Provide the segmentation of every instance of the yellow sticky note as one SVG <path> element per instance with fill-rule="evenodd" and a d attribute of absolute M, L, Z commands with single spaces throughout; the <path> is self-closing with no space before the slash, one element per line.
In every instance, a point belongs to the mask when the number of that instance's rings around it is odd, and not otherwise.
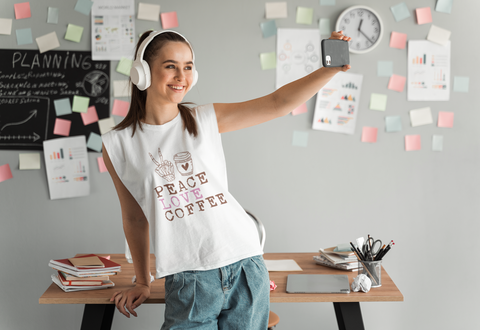
<path fill-rule="evenodd" d="M 116 71 L 127 76 L 130 76 L 130 70 L 133 64 L 133 60 L 122 57 L 117 66 Z"/>
<path fill-rule="evenodd" d="M 72 111 L 75 112 L 87 113 L 87 112 L 89 105 L 90 98 L 88 97 L 79 96 L 75 95 L 73 99 Z"/>
<path fill-rule="evenodd" d="M 385 111 L 386 109 L 387 99 L 387 95 L 381 94 L 372 93 L 371 95 L 370 104 L 370 109 L 373 110 Z"/>
<path fill-rule="evenodd" d="M 313 8 L 299 7 L 297 8 L 296 23 L 298 24 L 302 24 L 311 25 L 313 21 Z"/>
<path fill-rule="evenodd" d="M 67 40 L 75 42 L 80 42 L 83 32 L 84 28 L 83 27 L 72 24 L 68 24 L 67 31 L 66 30 L 65 40 Z"/>
<path fill-rule="evenodd" d="M 40 154 L 38 153 L 22 153 L 20 154 L 19 155 L 19 169 L 21 170 L 40 169 L 41 167 L 40 158 Z"/>
<path fill-rule="evenodd" d="M 269 53 L 261 53 L 260 56 L 261 63 L 262 69 L 263 70 L 273 69 L 276 68 L 276 52 L 271 52 Z"/>

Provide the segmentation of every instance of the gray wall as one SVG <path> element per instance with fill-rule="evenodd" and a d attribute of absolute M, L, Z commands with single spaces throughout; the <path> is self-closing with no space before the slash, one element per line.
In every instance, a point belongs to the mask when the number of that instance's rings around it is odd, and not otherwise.
<path fill-rule="evenodd" d="M 314 7 L 314 29 L 320 17 L 329 17 L 333 25 L 340 13 L 350 5 L 363 4 L 373 7 L 382 17 L 386 30 L 381 46 L 368 54 L 351 56 L 352 72 L 365 75 L 356 131 L 353 136 L 311 130 L 315 97 L 308 102 L 308 114 L 284 117 L 259 126 L 224 134 L 223 140 L 229 171 L 230 189 L 243 206 L 256 214 L 264 222 L 268 235 L 265 252 L 307 252 L 349 241 L 368 234 L 385 239 L 395 239 L 396 246 L 385 260 L 385 267 L 404 295 L 403 303 L 362 303 L 364 321 L 368 329 L 479 329 L 477 276 L 480 267 L 476 260 L 480 216 L 478 105 L 476 101 L 479 47 L 477 22 L 480 2 L 473 0 L 456 0 L 451 15 L 434 12 L 435 0 L 405 0 L 413 16 L 398 23 L 389 8 L 402 0 L 337 0 L 336 7 L 319 6 L 319 0 L 288 1 L 288 19 L 277 19 L 278 28 L 307 28 L 295 23 L 296 6 Z M 123 251 L 124 244 L 119 205 L 109 174 L 96 171 L 96 153 L 90 153 L 91 193 L 88 197 L 50 201 L 43 162 L 41 171 L 18 171 L 18 151 L 1 150 L 0 164 L 10 163 L 14 179 L 0 183 L 0 329 L 79 329 L 83 306 L 39 305 L 37 300 L 50 284 L 49 259 L 66 257 L 82 252 L 118 253 Z M 161 11 L 178 11 L 180 26 L 178 31 L 187 35 L 195 48 L 200 81 L 187 99 L 197 103 L 242 101 L 274 92 L 275 70 L 261 71 L 258 54 L 276 50 L 275 37 L 263 40 L 259 24 L 265 21 L 264 1 L 246 0 L 179 1 L 161 1 Z M 409 39 L 425 39 L 431 24 L 417 25 L 413 9 L 431 6 L 434 24 L 452 31 L 452 76 L 470 76 L 470 93 L 452 92 L 450 102 L 407 102 L 406 92 L 398 93 L 387 89 L 388 78 L 376 76 L 377 60 L 394 60 L 394 72 L 406 76 L 406 50 L 388 48 L 391 31 L 407 33 Z M 31 1 L 34 17 L 13 22 L 13 30 L 32 26 L 34 38 L 55 30 L 60 40 L 61 50 L 90 50 L 89 18 L 72 10 L 76 0 Z M 276 329 L 337 329 L 333 308 L 329 303 L 272 304 L 271 309 L 280 315 L 281 321 Z M 113 329 L 158 329 L 163 319 L 163 305 L 139 307 L 139 319 L 127 319 L 116 312 Z M 436 121 L 438 111 L 455 111 L 454 129 L 441 129 L 433 125 L 411 128 L 407 111 L 430 105 Z M 78 44 L 63 40 L 67 22 L 85 26 L 82 42 Z M 385 113 L 369 110 L 369 99 L 372 92 L 388 94 L 388 107 Z M 400 133 L 384 133 L 384 115 L 401 115 L 404 128 Z M 421 134 L 423 150 L 414 152 L 403 151 L 405 134 Z M 362 126 L 379 127 L 378 143 L 360 143 Z M 309 131 L 308 148 L 291 146 L 293 130 Z M 0 48 L 36 48 L 36 44 L 18 47 L 13 35 L 0 37 Z M 59 25 L 46 24 L 47 6 L 60 7 Z M 432 152 L 430 141 L 433 134 L 444 134 L 444 152 Z M 13 0 L 1 0 L 0 17 L 13 19 Z M 138 21 L 137 31 L 159 27 L 159 23 Z M 125 79 L 122 75 L 112 71 L 112 79 Z"/>

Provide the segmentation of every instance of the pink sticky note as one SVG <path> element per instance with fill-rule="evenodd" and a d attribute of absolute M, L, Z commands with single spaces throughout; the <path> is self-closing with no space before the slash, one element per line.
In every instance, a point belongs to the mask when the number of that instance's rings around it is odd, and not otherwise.
<path fill-rule="evenodd" d="M 14 8 L 15 14 L 16 19 L 30 18 L 31 16 L 30 2 L 24 2 L 24 3 L 20 3 L 14 4 Z"/>
<path fill-rule="evenodd" d="M 307 103 L 305 103 L 301 105 L 292 111 L 292 115 L 297 115 L 308 112 L 308 110 L 306 104 Z"/>
<path fill-rule="evenodd" d="M 56 135 L 69 136 L 71 124 L 71 122 L 72 121 L 68 120 L 57 118 L 55 122 L 54 133 Z"/>
<path fill-rule="evenodd" d="M 417 22 L 419 25 L 422 24 L 430 23 L 432 22 L 432 18 L 431 11 L 430 7 L 425 7 L 423 8 L 417 8 L 416 10 Z"/>
<path fill-rule="evenodd" d="M 2 182 L 9 179 L 13 178 L 13 177 L 9 164 L 7 163 L 8 164 L 1 165 L 0 168 L 0 182 Z"/>
<path fill-rule="evenodd" d="M 377 135 L 378 129 L 374 127 L 363 127 L 361 141 L 364 142 L 375 143 L 377 140 Z"/>
<path fill-rule="evenodd" d="M 108 171 L 105 165 L 103 157 L 98 157 L 97 160 L 99 171 L 101 173 L 107 172 Z"/>
<path fill-rule="evenodd" d="M 161 17 L 162 25 L 163 29 L 168 29 L 178 27 L 178 23 L 177 14 L 176 12 L 169 12 L 165 13 L 161 13 Z"/>
<path fill-rule="evenodd" d="M 393 74 L 390 78 L 388 86 L 388 90 L 389 89 L 396 91 L 401 92 L 403 91 L 406 80 L 406 77 L 401 76 Z"/>
<path fill-rule="evenodd" d="M 80 113 L 83 121 L 84 125 L 88 125 L 95 122 L 98 122 L 99 119 L 98 118 L 97 112 L 95 106 L 89 106 L 86 113 Z"/>
<path fill-rule="evenodd" d="M 390 46 L 392 48 L 405 49 L 406 45 L 407 38 L 407 34 L 397 32 L 393 32 L 391 33 Z"/>
<path fill-rule="evenodd" d="M 420 150 L 421 148 L 421 136 L 419 135 L 406 135 L 405 138 L 405 147 L 406 151 Z"/>
<path fill-rule="evenodd" d="M 453 112 L 441 112 L 440 110 L 438 117 L 438 121 L 437 125 L 438 127 L 453 128 L 454 114 Z"/>
<path fill-rule="evenodd" d="M 129 108 L 130 104 L 129 102 L 115 99 L 114 102 L 112 110 L 112 114 L 124 117 L 127 115 Z"/>

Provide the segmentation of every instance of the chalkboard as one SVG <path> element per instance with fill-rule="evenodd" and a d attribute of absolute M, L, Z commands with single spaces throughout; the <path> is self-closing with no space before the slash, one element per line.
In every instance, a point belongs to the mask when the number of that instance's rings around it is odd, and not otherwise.
<path fill-rule="evenodd" d="M 110 111 L 109 85 L 110 61 L 92 61 L 90 52 L 78 51 L 52 51 L 41 53 L 36 50 L 0 50 L 0 149 L 43 150 L 43 140 L 65 137 L 54 134 L 55 121 L 57 117 L 54 105 L 55 100 L 68 98 L 72 106 L 74 95 L 90 97 L 89 106 L 95 106 L 99 119 L 108 118 Z M 87 140 L 91 132 L 100 134 L 98 124 L 94 123 L 85 126 L 79 112 L 58 116 L 59 118 L 71 121 L 70 136 L 86 135 Z"/>

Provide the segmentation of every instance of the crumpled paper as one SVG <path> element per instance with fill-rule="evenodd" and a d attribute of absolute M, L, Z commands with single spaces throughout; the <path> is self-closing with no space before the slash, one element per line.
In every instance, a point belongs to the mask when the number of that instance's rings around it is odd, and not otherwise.
<path fill-rule="evenodd" d="M 371 279 L 365 274 L 359 274 L 353 281 L 351 287 L 354 292 L 362 291 L 366 293 L 370 291 L 372 283 Z"/>
<path fill-rule="evenodd" d="M 276 289 L 277 287 L 278 286 L 274 283 L 275 282 L 270 280 L 270 291 L 272 291 Z"/>

